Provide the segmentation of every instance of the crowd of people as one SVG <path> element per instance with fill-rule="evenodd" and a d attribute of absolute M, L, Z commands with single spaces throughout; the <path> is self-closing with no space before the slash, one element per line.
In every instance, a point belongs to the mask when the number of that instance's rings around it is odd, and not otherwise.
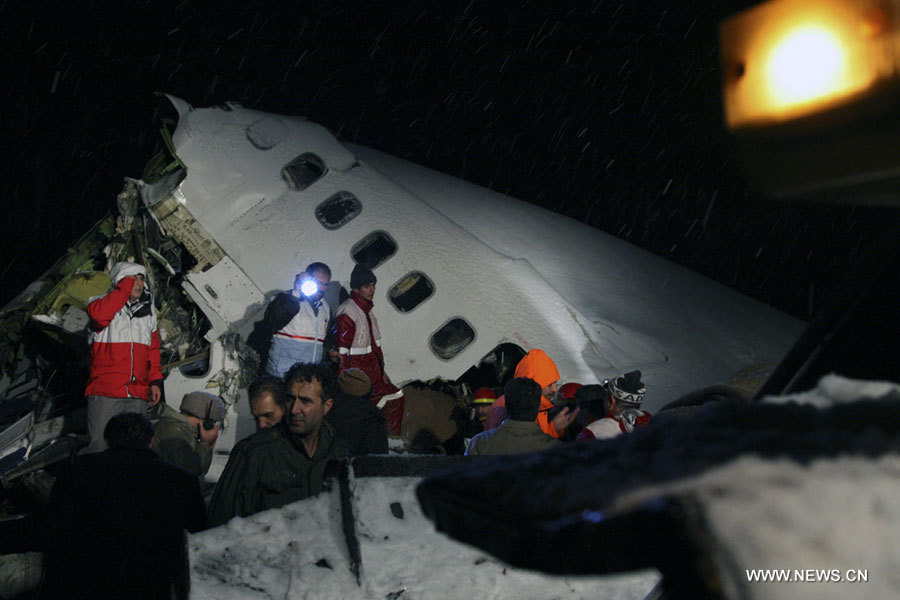
<path fill-rule="evenodd" d="M 257 431 L 236 444 L 216 485 L 204 483 L 227 407 L 220 397 L 200 390 L 184 395 L 177 412 L 164 402 L 157 323 L 144 266 L 123 262 L 111 268 L 112 289 L 87 305 L 92 327 L 90 376 L 86 391 L 89 445 L 56 480 L 47 510 L 1 526 L 20 541 L 0 547 L 3 552 L 39 549 L 48 553 L 46 597 L 176 597 L 187 588 L 183 531 L 197 531 L 319 494 L 333 459 L 389 452 L 389 437 L 401 435 L 405 396 L 386 374 L 381 333 L 372 307 L 377 279 L 370 269 L 358 263 L 350 276 L 351 293 L 333 314 L 323 296 L 333 274 L 325 263 L 314 262 L 296 276 L 293 288 L 274 297 L 260 322 L 265 333 L 260 376 L 248 389 L 249 410 Z M 640 408 L 646 391 L 637 370 L 595 385 L 561 384 L 555 362 L 541 349 L 532 349 L 523 357 L 502 390 L 480 387 L 468 399 L 466 417 L 459 424 L 466 455 L 494 455 L 537 451 L 570 442 L 611 438 L 647 424 L 651 416 Z M 146 556 L 159 558 L 153 578 L 132 575 Z"/>

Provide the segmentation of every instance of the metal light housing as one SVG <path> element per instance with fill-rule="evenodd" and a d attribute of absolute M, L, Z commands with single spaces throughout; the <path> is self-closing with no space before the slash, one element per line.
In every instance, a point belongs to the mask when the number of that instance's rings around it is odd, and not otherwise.
<path fill-rule="evenodd" d="M 900 31 L 900 0 L 771 0 L 724 20 L 720 27 L 725 125 L 736 134 L 743 164 L 756 184 L 780 197 L 818 196 L 846 197 L 848 191 L 873 203 L 898 202 L 893 185 L 900 182 Z"/>

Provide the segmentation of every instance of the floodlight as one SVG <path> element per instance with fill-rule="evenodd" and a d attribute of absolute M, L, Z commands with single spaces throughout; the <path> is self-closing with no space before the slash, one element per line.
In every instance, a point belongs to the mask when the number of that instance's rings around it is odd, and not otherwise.
<path fill-rule="evenodd" d="M 781 196 L 801 196 L 828 190 L 864 189 L 879 192 L 867 195 L 868 201 L 896 201 L 892 189 L 879 184 L 900 182 L 900 0 L 770 0 L 727 19 L 720 27 L 724 115 L 727 126 L 736 134 L 744 165 L 758 185 Z"/>

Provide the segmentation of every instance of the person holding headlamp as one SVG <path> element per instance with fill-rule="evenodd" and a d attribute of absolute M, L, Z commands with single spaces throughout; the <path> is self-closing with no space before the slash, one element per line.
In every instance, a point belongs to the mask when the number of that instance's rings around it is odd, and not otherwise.
<path fill-rule="evenodd" d="M 267 308 L 264 318 L 266 325 L 272 333 L 265 370 L 266 375 L 283 377 L 290 367 L 299 362 L 316 363 L 323 359 L 323 344 L 331 315 L 330 307 L 323 297 L 331 279 L 331 269 L 322 262 L 313 262 L 307 266 L 305 270 L 296 276 L 293 289 L 282 293 L 275 297 Z"/>

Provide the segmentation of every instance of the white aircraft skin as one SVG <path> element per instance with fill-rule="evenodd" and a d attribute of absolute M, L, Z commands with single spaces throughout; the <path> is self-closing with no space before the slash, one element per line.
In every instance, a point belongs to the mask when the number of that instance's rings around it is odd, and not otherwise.
<path fill-rule="evenodd" d="M 175 370 L 165 379 L 167 397 L 176 404 L 184 392 L 217 385 L 207 381 L 235 364 L 217 338 L 228 331 L 248 332 L 274 293 L 291 287 L 295 275 L 311 261 L 323 261 L 332 268 L 333 280 L 349 291 L 352 246 L 377 229 L 388 233 L 398 246 L 395 254 L 376 268 L 375 313 L 382 331 L 386 370 L 394 383 L 437 377 L 456 379 L 502 342 L 543 349 L 558 365 L 562 382 L 594 383 L 639 368 L 648 391 L 644 406 L 651 412 L 685 393 L 731 379 L 743 368 L 777 363 L 803 329 L 803 323 L 728 288 L 570 218 L 363 147 L 341 143 L 324 128 L 299 117 L 273 115 L 240 107 L 194 109 L 180 99 L 170 97 L 180 116 L 173 138 L 175 153 L 187 168 L 186 177 L 174 188 L 175 179 L 142 188 L 148 205 L 172 193 L 226 255 L 208 271 L 188 275 L 185 289 L 210 319 L 211 367 L 206 377 L 187 377 Z M 388 289 L 412 271 L 423 271 L 434 285 L 434 294 L 407 314 L 398 311 L 387 298 Z M 476 333 L 473 342 L 450 360 L 441 359 L 428 347 L 431 335 L 454 317 L 464 318 Z M 316 207 L 339 191 L 351 192 L 362 203 L 361 213 L 338 229 L 328 230 L 315 218 Z M 301 191 L 290 190 L 280 170 L 302 153 L 314 153 L 326 164 L 326 174 Z M 221 437 L 216 450 L 220 456 L 253 428 L 243 399 L 232 406 L 242 418 Z"/>

